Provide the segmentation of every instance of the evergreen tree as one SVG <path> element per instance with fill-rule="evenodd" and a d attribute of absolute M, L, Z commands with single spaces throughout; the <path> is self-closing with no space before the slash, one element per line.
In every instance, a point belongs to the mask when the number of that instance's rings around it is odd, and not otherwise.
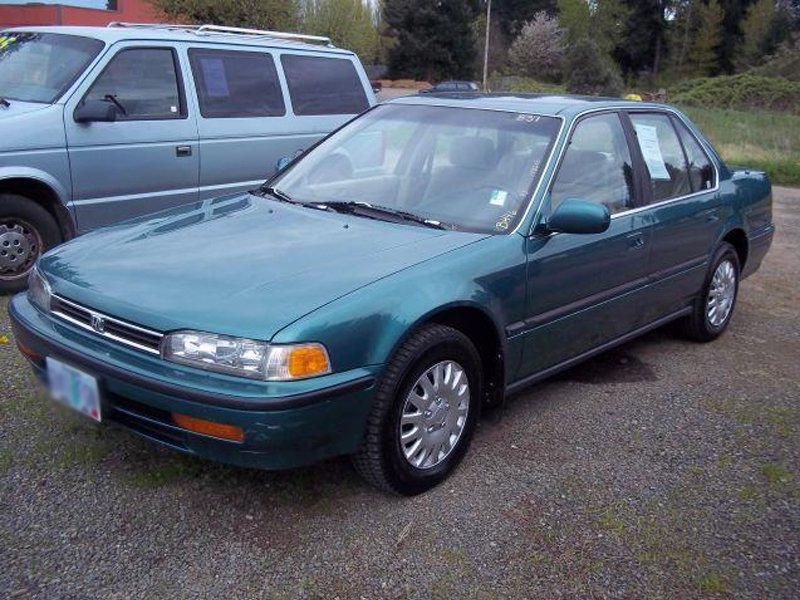
<path fill-rule="evenodd" d="M 623 83 L 616 64 L 601 52 L 597 44 L 591 38 L 585 37 L 572 44 L 567 50 L 566 73 L 566 80 L 567 88 L 571 93 L 584 94 L 595 94 L 611 96 L 618 96 L 622 89 Z"/>
<path fill-rule="evenodd" d="M 383 8 L 383 19 L 397 40 L 388 53 L 389 75 L 395 78 L 409 78 L 422 79 L 433 82 L 448 78 L 467 79 L 474 77 L 476 62 L 476 45 L 472 26 L 477 12 L 477 3 L 470 0 L 385 0 Z"/>
<path fill-rule="evenodd" d="M 757 64 L 766 53 L 775 15 L 775 7 L 774 0 L 758 0 L 749 8 L 741 26 L 743 38 L 735 59 L 735 63 L 740 70 Z"/>
<path fill-rule="evenodd" d="M 507 38 L 511 39 L 519 33 L 524 23 L 529 22 L 538 13 L 543 11 L 552 16 L 556 14 L 556 0 L 492 0 L 492 17 L 498 24 Z M 481 4 L 486 2 L 483 0 Z"/>
<path fill-rule="evenodd" d="M 693 75 L 704 76 L 720 73 L 721 67 L 719 54 L 723 39 L 723 35 L 725 15 L 722 8 L 717 0 L 709 0 L 707 4 L 698 1 L 696 8 L 697 24 L 694 33 L 690 59 L 690 63 L 693 68 Z"/>

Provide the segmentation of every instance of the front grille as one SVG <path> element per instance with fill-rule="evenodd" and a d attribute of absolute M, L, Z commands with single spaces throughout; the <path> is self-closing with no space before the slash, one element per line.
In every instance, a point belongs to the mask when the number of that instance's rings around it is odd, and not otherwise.
<path fill-rule="evenodd" d="M 58 295 L 53 295 L 51 301 L 51 310 L 54 315 L 104 338 L 110 339 L 127 346 L 153 354 L 159 354 L 161 341 L 163 337 L 162 333 L 138 326 L 83 306 Z"/>

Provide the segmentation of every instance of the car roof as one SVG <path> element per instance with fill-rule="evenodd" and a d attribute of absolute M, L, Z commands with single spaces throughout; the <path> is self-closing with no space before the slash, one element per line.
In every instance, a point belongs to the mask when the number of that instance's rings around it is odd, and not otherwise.
<path fill-rule="evenodd" d="M 124 26 L 94 27 L 90 26 L 24 26 L 0 29 L 6 32 L 28 32 L 66 34 L 94 38 L 110 44 L 122 41 L 170 41 L 193 42 L 207 44 L 236 45 L 254 47 L 296 49 L 332 54 L 352 56 L 353 52 L 327 45 L 309 43 L 299 40 L 284 39 L 267 35 L 252 35 L 230 32 L 199 32 L 191 26 L 174 26 L 155 24 L 151 26 L 136 24 Z"/>
<path fill-rule="evenodd" d="M 388 104 L 410 104 L 443 106 L 537 114 L 547 116 L 559 116 L 571 118 L 589 110 L 599 110 L 605 108 L 656 108 L 661 109 L 670 107 L 660 104 L 614 98 L 601 97 L 545 94 L 487 93 L 461 92 L 463 93 L 430 93 L 422 95 L 403 96 L 387 101 Z"/>

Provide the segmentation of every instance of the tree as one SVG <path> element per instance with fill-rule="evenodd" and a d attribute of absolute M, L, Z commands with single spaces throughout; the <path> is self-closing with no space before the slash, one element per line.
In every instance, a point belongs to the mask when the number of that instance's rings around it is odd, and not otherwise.
<path fill-rule="evenodd" d="M 766 52 L 775 14 L 775 5 L 774 0 L 757 0 L 747 12 L 741 26 L 743 38 L 735 60 L 736 68 L 743 69 L 753 66 L 759 62 Z"/>
<path fill-rule="evenodd" d="M 171 20 L 178 22 L 200 23 L 277 30 L 294 30 L 299 26 L 300 10 L 299 0 L 152 0 L 152 4 L 159 9 Z"/>
<path fill-rule="evenodd" d="M 470 0 L 385 0 L 383 8 L 383 19 L 398 42 L 388 52 L 389 74 L 395 78 L 407 78 L 424 79 L 432 82 L 447 78 L 468 79 L 474 77 L 476 61 L 476 46 L 472 24 L 477 14 L 477 3 Z"/>
<path fill-rule="evenodd" d="M 715 74 L 721 71 L 720 58 L 719 53 L 723 38 L 723 27 L 725 15 L 717 0 L 709 0 L 707 4 L 698 2 L 698 6 L 695 8 L 697 17 L 697 25 L 694 31 L 693 43 L 689 62 L 693 67 L 693 75 L 705 76 Z"/>
<path fill-rule="evenodd" d="M 564 36 L 565 32 L 559 25 L 558 18 L 549 16 L 543 11 L 535 14 L 532 20 L 524 24 L 519 34 L 514 41 L 509 52 L 510 65 L 516 74 L 522 74 L 530 76 L 542 81 L 557 81 L 562 77 L 565 49 Z"/>
<path fill-rule="evenodd" d="M 624 25 L 621 42 L 617 46 L 613 54 L 626 74 L 638 75 L 646 73 L 656 78 L 661 70 L 664 58 L 668 27 L 675 14 L 677 0 L 624 0 L 628 12 Z"/>
<path fill-rule="evenodd" d="M 626 22 L 629 12 L 621 0 L 558 0 L 559 19 L 562 25 L 566 29 L 568 42 L 573 43 L 584 38 L 591 38 L 602 53 L 609 54 L 622 42 Z"/>
<path fill-rule="evenodd" d="M 556 0 L 492 0 L 492 17 L 498 24 L 507 38 L 511 39 L 517 35 L 524 24 L 533 19 L 534 15 L 543 11 L 552 16 L 556 14 Z"/>
<path fill-rule="evenodd" d="M 622 89 L 623 83 L 616 64 L 609 58 L 603 55 L 598 46 L 592 39 L 585 37 L 572 44 L 567 50 L 566 69 L 566 82 L 568 91 L 572 93 L 585 94 L 596 94 L 612 96 L 618 96 Z"/>
<path fill-rule="evenodd" d="M 378 52 L 378 34 L 371 6 L 360 0 L 306 0 L 304 11 L 304 20 L 303 29 L 309 33 L 330 37 L 336 45 L 355 51 L 364 63 L 370 64 L 375 62 Z"/>

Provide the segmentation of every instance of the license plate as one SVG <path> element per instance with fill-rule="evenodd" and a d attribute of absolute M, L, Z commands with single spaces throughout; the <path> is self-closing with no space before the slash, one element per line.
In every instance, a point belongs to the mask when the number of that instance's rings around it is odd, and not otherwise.
<path fill-rule="evenodd" d="M 99 394 L 97 380 L 93 377 L 55 359 L 47 357 L 46 362 L 49 388 L 52 396 L 55 400 L 99 422 L 102 420 Z"/>

